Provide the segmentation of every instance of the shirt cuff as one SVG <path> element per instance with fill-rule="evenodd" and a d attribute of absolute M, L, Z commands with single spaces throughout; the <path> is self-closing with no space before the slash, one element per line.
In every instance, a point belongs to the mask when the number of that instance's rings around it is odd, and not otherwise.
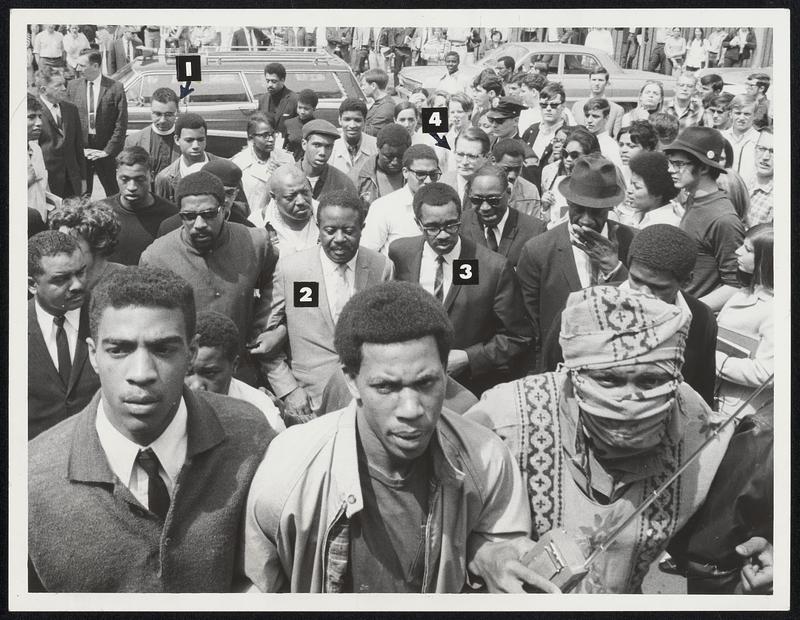
<path fill-rule="evenodd" d="M 607 274 L 600 273 L 600 281 L 607 282 L 616 275 L 622 266 L 622 262 L 619 260 L 615 268 Z"/>

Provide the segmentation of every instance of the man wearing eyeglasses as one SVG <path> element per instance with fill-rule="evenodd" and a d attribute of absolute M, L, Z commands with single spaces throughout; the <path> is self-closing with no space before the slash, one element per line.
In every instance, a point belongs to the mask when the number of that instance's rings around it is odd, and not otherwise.
<path fill-rule="evenodd" d="M 436 154 L 432 147 L 422 144 L 417 144 L 409 147 L 404 153 L 402 163 L 402 172 L 405 183 L 401 188 L 375 200 L 370 207 L 366 218 L 361 242 L 363 246 L 386 254 L 391 243 L 396 239 L 402 237 L 413 237 L 420 233 L 415 221 L 412 205 L 414 197 L 418 190 L 428 183 L 438 181 L 441 176 L 441 172 Z"/>
<path fill-rule="evenodd" d="M 229 213 L 223 181 L 204 169 L 181 178 L 176 189 L 176 200 L 183 226 L 155 240 L 142 254 L 139 264 L 167 269 L 179 275 L 192 285 L 196 307 L 221 312 L 232 319 L 240 333 L 243 362 L 236 377 L 249 383 L 257 384 L 252 365 L 246 362 L 248 355 L 266 355 L 279 345 L 285 335 L 285 327 L 280 334 L 271 328 L 276 327 L 275 314 L 284 302 L 273 294 L 273 282 L 278 276 L 278 254 L 265 228 L 250 228 L 228 221 Z"/>
<path fill-rule="evenodd" d="M 445 173 L 441 180 L 455 189 L 463 205 L 466 201 L 468 184 L 475 172 L 487 162 L 487 157 L 490 150 L 490 137 L 481 129 L 474 127 L 468 127 L 458 135 L 453 146 L 456 165 L 456 170 Z"/>
<path fill-rule="evenodd" d="M 547 226 L 543 221 L 520 212 L 510 205 L 511 191 L 506 170 L 502 166 L 489 164 L 478 170 L 471 183 L 468 194 L 469 203 L 464 211 L 462 233 L 464 237 L 505 257 L 516 267 L 522 248 L 528 240 L 545 231 Z"/>
<path fill-rule="evenodd" d="M 174 90 L 167 88 L 157 88 L 151 96 L 151 116 L 152 124 L 128 136 L 125 141 L 125 147 L 140 146 L 148 152 L 150 157 L 150 170 L 153 180 L 165 168 L 181 156 L 181 151 L 174 138 L 175 127 L 179 103 L 178 97 Z"/>
<path fill-rule="evenodd" d="M 755 149 L 755 174 L 746 182 L 750 195 L 750 206 L 746 213 L 745 222 L 748 228 L 760 223 L 773 223 L 773 184 L 774 166 L 773 133 L 771 127 L 765 127 L 760 132 Z"/>
<path fill-rule="evenodd" d="M 504 257 L 458 234 L 462 224 L 462 207 L 460 198 L 451 186 L 436 182 L 424 186 L 414 195 L 413 208 L 416 222 L 423 235 L 395 240 L 389 247 L 389 258 L 394 262 L 396 279 L 419 284 L 442 303 L 454 327 L 455 339 L 448 360 L 447 371 L 455 380 L 478 396 L 491 386 L 514 379 L 523 368 L 522 360 L 529 348 L 531 340 L 531 327 L 524 315 L 521 293 L 511 263 Z M 478 270 L 478 281 L 473 284 L 460 284 L 453 280 L 457 270 L 458 277 L 472 277 L 474 268 Z M 477 263 L 454 264 L 454 260 L 477 260 Z"/>

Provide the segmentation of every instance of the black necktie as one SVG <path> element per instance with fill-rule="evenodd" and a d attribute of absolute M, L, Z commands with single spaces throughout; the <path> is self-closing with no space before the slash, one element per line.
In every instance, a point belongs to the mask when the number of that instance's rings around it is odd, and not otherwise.
<path fill-rule="evenodd" d="M 437 269 L 435 274 L 434 291 L 434 295 L 439 302 L 443 302 L 443 264 L 445 260 L 443 256 L 439 255 L 436 259 L 437 263 Z"/>
<path fill-rule="evenodd" d="M 136 458 L 136 462 L 144 469 L 148 476 L 148 507 L 150 511 L 159 516 L 162 521 L 165 520 L 169 508 L 170 498 L 165 482 L 159 475 L 160 463 L 152 448 L 144 449 L 139 451 Z"/>
<path fill-rule="evenodd" d="M 61 115 L 60 108 L 57 104 L 53 109 L 55 114 L 55 119 L 57 127 L 60 131 L 62 128 L 62 119 Z"/>
<path fill-rule="evenodd" d="M 90 128 L 95 129 L 95 100 L 93 86 L 93 82 L 89 82 L 89 124 Z"/>
<path fill-rule="evenodd" d="M 487 227 L 486 231 L 488 246 L 492 251 L 497 252 L 498 250 L 498 245 L 495 233 L 495 228 L 491 227 Z"/>
<path fill-rule="evenodd" d="M 53 319 L 57 329 L 56 334 L 56 338 L 58 365 L 59 374 L 64 385 L 68 385 L 71 372 L 71 359 L 67 336 L 64 327 L 65 316 L 58 316 Z"/>

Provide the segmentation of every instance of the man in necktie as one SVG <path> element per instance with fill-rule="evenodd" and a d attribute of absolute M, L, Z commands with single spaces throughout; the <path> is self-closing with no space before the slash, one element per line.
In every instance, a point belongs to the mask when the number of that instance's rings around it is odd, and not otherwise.
<path fill-rule="evenodd" d="M 266 448 L 275 433 L 260 410 L 243 401 L 184 387 L 184 380 L 195 350 L 195 305 L 191 285 L 178 276 L 165 270 L 129 267 L 117 271 L 93 290 L 90 311 L 89 357 L 100 378 L 100 390 L 82 411 L 29 443 L 29 590 L 39 592 L 229 592 L 241 586 L 236 541 L 241 539 L 242 516 L 247 489 Z"/>
<path fill-rule="evenodd" d="M 442 303 L 455 329 L 455 341 L 448 360 L 448 372 L 453 378 L 478 396 L 486 389 L 513 376 L 530 343 L 530 326 L 523 315 L 522 300 L 513 267 L 507 259 L 459 233 L 462 228 L 461 202 L 455 189 L 446 183 L 434 182 L 421 187 L 414 196 L 413 211 L 422 236 L 398 238 L 389 245 L 388 255 L 395 265 L 396 279 L 419 283 L 427 291 Z"/>
<path fill-rule="evenodd" d="M 284 402 L 287 425 L 308 420 L 320 407 L 323 391 L 330 377 L 340 367 L 334 344 L 334 328 L 346 303 L 355 293 L 392 277 L 392 264 L 386 256 L 360 245 L 364 216 L 363 204 L 355 193 L 344 189 L 324 194 L 316 212 L 319 244 L 295 253 L 281 253 L 280 265 L 281 277 L 276 296 L 287 298 L 284 307 L 291 361 L 288 355 L 280 355 L 271 377 L 284 377 L 286 381 L 272 381 L 273 390 Z M 310 283 L 318 283 L 318 297 L 312 304 L 302 303 L 295 292 Z"/>
<path fill-rule="evenodd" d="M 469 238 L 477 244 L 486 246 L 491 250 L 505 256 L 515 267 L 525 242 L 546 230 L 546 224 L 537 218 L 522 213 L 509 204 L 512 193 L 506 169 L 498 165 L 485 165 L 476 172 L 468 189 L 468 197 L 471 207 L 465 210 L 463 217 L 462 235 Z"/>
<path fill-rule="evenodd" d="M 85 339 L 88 334 L 88 313 L 86 308 L 82 309 L 88 296 L 86 285 L 86 259 L 73 237 L 59 231 L 43 231 L 30 238 L 28 247 L 29 291 L 33 296 L 29 303 L 28 346 L 29 377 L 28 390 L 28 435 L 32 438 L 78 412 L 87 404 L 99 385 L 97 376 L 88 363 Z"/>

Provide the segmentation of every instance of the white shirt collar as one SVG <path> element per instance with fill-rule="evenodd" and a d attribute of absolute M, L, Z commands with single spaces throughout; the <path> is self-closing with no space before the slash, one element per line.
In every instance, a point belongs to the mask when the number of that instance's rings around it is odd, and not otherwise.
<path fill-rule="evenodd" d="M 451 266 L 454 260 L 459 258 L 461 247 L 461 240 L 459 235 L 459 237 L 456 244 L 452 250 L 448 253 L 443 255 L 446 263 Z M 423 260 L 427 260 L 434 261 L 439 256 L 430 246 L 426 241 L 423 247 Z"/>
<path fill-rule="evenodd" d="M 183 154 L 179 158 L 179 169 L 181 177 L 182 178 L 196 172 L 200 171 L 205 164 L 208 163 L 209 159 L 208 154 L 204 152 L 204 161 L 192 164 L 187 166 L 183 159 Z"/>
<path fill-rule="evenodd" d="M 510 210 L 512 208 L 509 204 L 503 216 L 499 222 L 495 227 L 498 233 L 498 237 L 499 237 L 502 237 L 504 230 L 505 225 L 508 219 Z M 498 238 L 498 244 L 501 239 Z"/>
<path fill-rule="evenodd" d="M 334 263 L 325 253 L 321 245 L 319 246 L 319 252 L 322 269 L 324 274 L 329 276 L 335 274 L 339 267 L 339 263 Z M 355 273 L 356 264 L 358 255 L 358 250 L 351 260 L 346 263 L 352 273 Z"/>
<path fill-rule="evenodd" d="M 55 316 L 46 311 L 39 303 L 38 298 L 37 297 L 34 305 L 38 322 L 44 338 L 47 340 L 53 329 Z M 64 328 L 70 327 L 76 332 L 78 331 L 80 319 L 81 307 L 68 311 L 64 314 L 65 318 Z"/>
<path fill-rule="evenodd" d="M 95 425 L 100 442 L 112 471 L 125 485 L 129 486 L 138 452 L 148 447 L 152 448 L 171 483 L 169 487 L 174 487 L 178 475 L 186 460 L 187 438 L 187 424 L 188 414 L 185 402 L 182 396 L 175 415 L 170 423 L 160 436 L 148 446 L 142 446 L 130 440 L 117 430 L 110 421 L 103 407 L 103 397 L 98 402 Z"/>

